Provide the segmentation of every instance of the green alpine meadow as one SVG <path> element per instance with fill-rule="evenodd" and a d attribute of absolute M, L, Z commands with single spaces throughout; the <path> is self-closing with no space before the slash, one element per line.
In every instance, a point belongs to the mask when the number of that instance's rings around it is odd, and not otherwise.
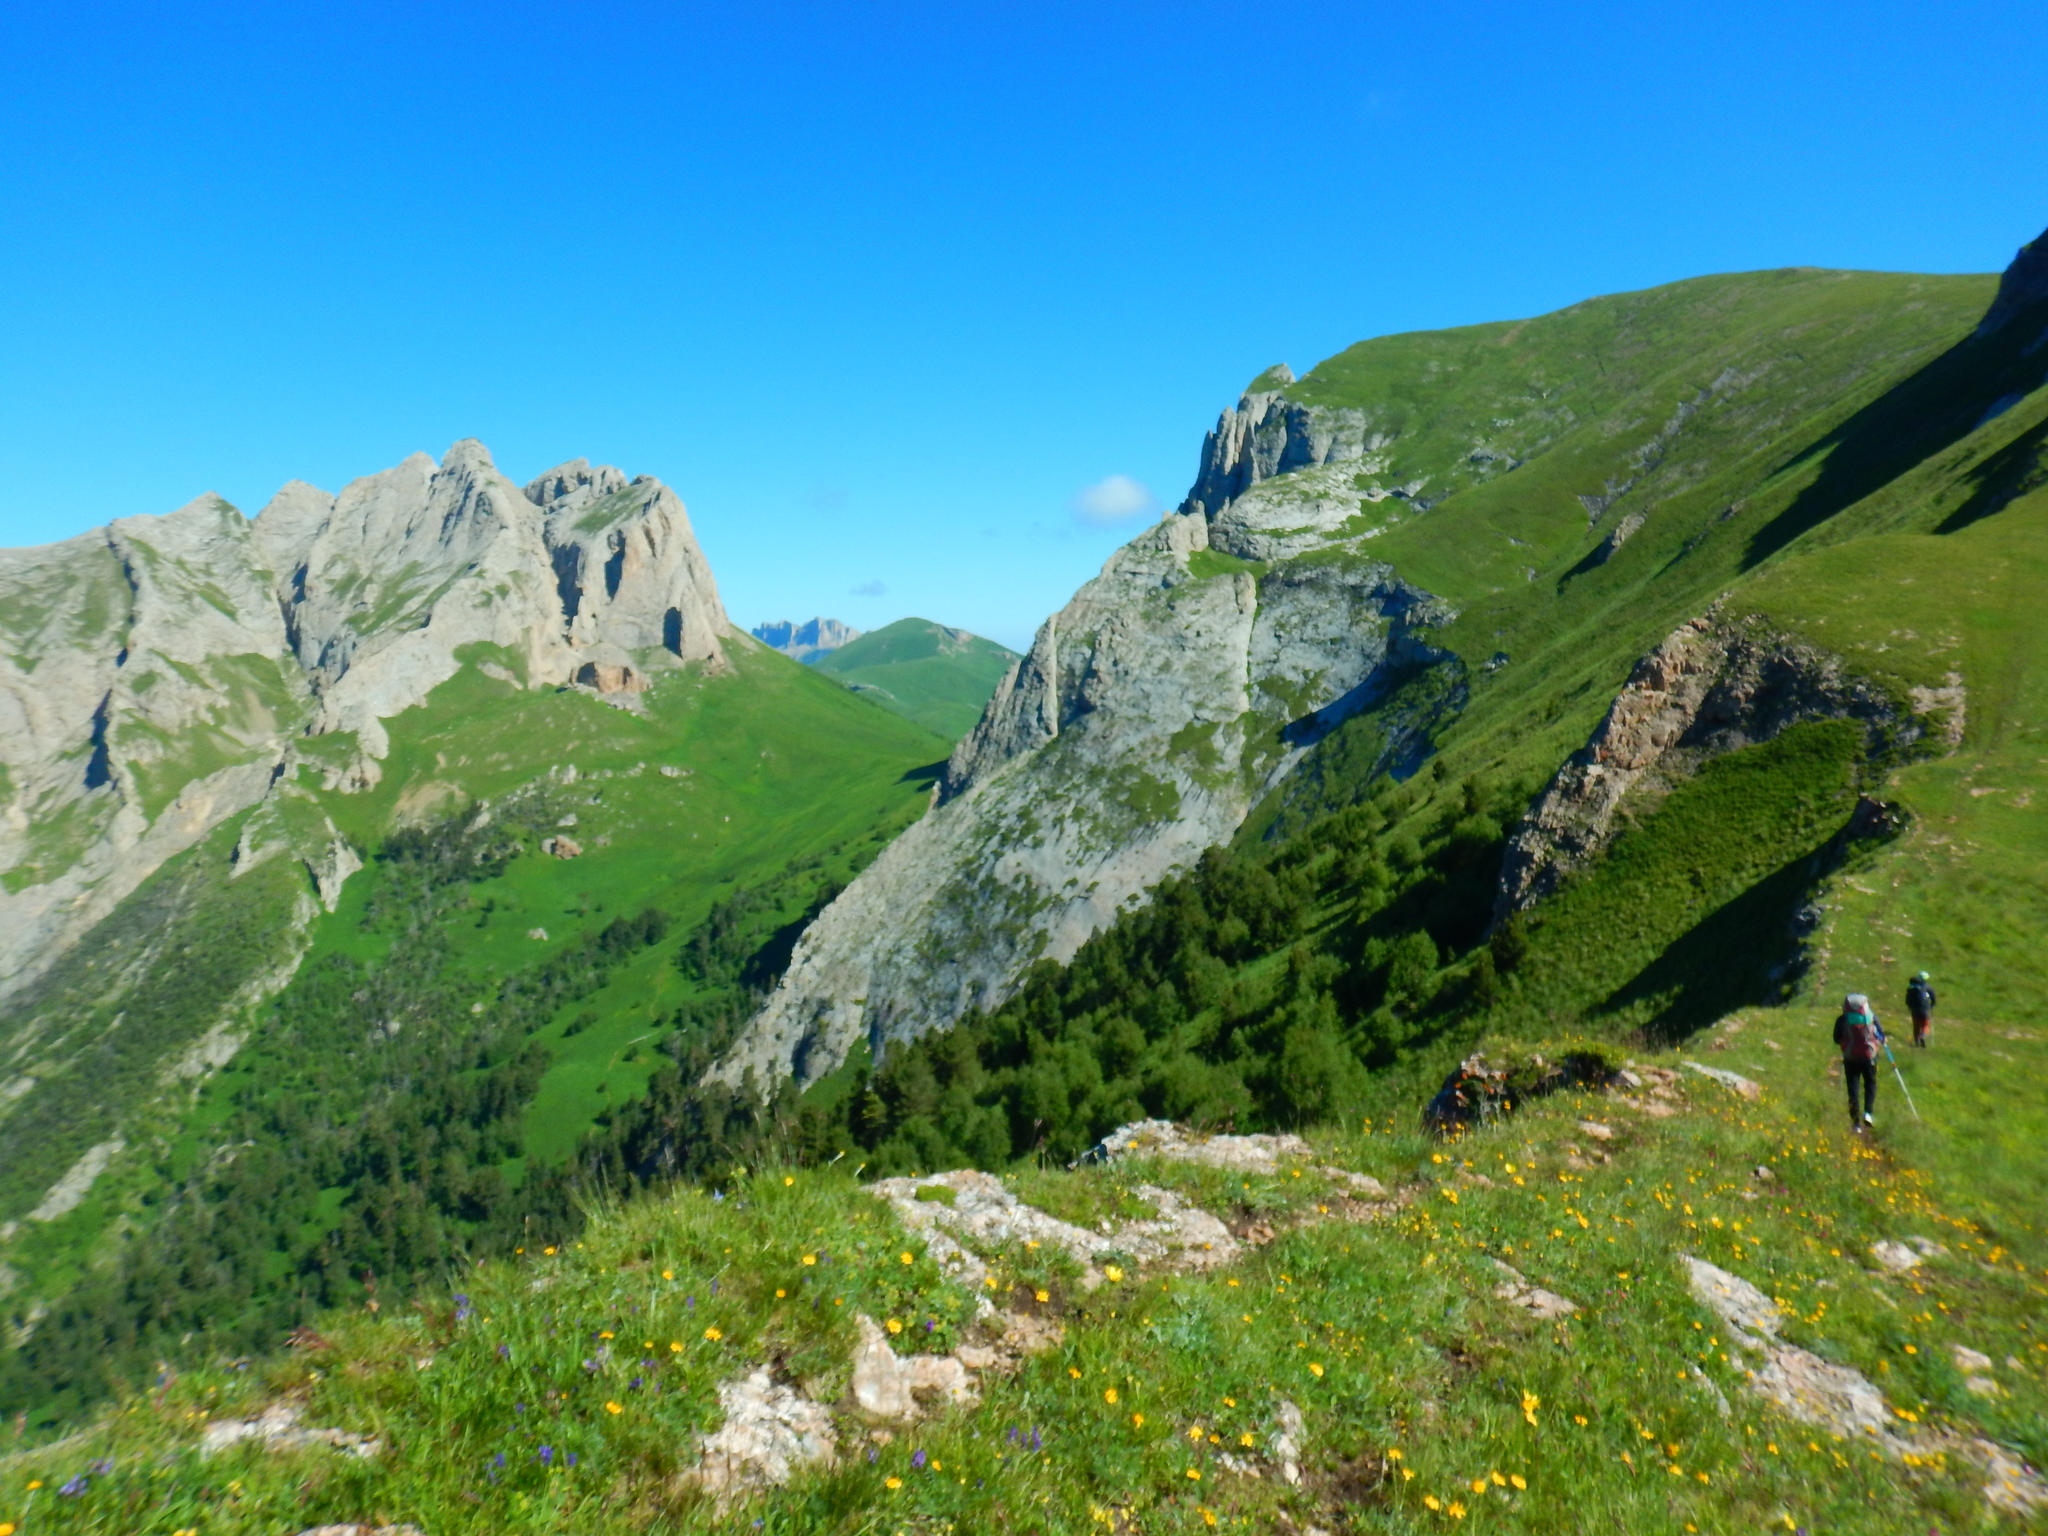
<path fill-rule="evenodd" d="M 1366 339 L 1307 370 L 1265 370 L 1205 435 L 1186 499 L 1132 535 L 1019 652 L 939 622 L 734 626 L 680 497 L 660 480 L 576 458 L 521 486 L 470 438 L 329 492 L 295 480 L 252 516 L 216 497 L 0 558 L 0 1049 L 0 1535 L 311 1536 L 691 1532 L 2022 1532 L 2048 1522 L 2048 601 L 2048 234 L 1994 276 L 1796 269 L 1703 276 L 1520 320 Z"/>

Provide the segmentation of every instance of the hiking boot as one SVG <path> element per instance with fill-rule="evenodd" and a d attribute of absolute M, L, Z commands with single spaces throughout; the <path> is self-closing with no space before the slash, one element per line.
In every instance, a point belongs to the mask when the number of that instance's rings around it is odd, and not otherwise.
<path fill-rule="evenodd" d="M 1862 1118 L 1862 1124 L 1865 1129 L 1874 1129 L 1874 1117 L 1866 1113 Z"/>

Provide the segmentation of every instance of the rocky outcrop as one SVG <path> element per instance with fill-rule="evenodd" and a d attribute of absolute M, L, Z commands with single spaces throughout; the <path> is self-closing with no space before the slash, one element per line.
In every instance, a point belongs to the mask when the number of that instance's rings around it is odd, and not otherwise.
<path fill-rule="evenodd" d="M 2020 249 L 2002 276 L 1997 295 L 1979 325 L 1977 335 L 1988 335 L 2001 329 L 2018 316 L 2048 302 L 2048 231 Z"/>
<path fill-rule="evenodd" d="M 291 482 L 252 520 L 211 494 L 167 515 L 120 518 L 103 530 L 49 546 L 0 553 L 0 998 L 30 982 L 168 859 L 263 799 L 296 762 L 302 736 L 351 732 L 359 748 L 349 763 L 327 762 L 328 788 L 372 786 L 388 746 L 383 720 L 419 703 L 479 648 L 496 674 L 538 687 L 573 681 L 628 700 L 663 667 L 722 663 L 721 641 L 732 633 L 681 501 L 660 481 L 574 460 L 519 488 L 499 473 L 482 444 L 463 440 L 438 463 L 422 453 L 333 495 Z M 358 856 L 329 842 L 299 850 L 329 906 Z"/>
<path fill-rule="evenodd" d="M 1770 739 L 1796 722 L 1825 719 L 1857 719 L 1877 738 L 1914 739 L 1929 723 L 1908 717 L 1885 691 L 1845 672 L 1837 657 L 1744 622 L 1710 614 L 1683 625 L 1638 663 L 1586 745 L 1553 776 L 1509 838 L 1496 893 L 1496 920 L 1533 905 L 1600 852 L 1613 837 L 1616 812 L 1626 797 L 1648 778 L 1682 776 L 1710 757 Z"/>
<path fill-rule="evenodd" d="M 719 1386 L 718 1397 L 726 1419 L 703 1443 L 698 1464 L 684 1479 L 713 1496 L 722 1511 L 755 1490 L 784 1485 L 802 1468 L 829 1468 L 837 1460 L 837 1444 L 830 1411 L 791 1387 L 773 1380 L 766 1368 Z"/>
<path fill-rule="evenodd" d="M 2048 1483 L 1994 1442 L 1939 1429 L 1916 1427 L 1890 1405 L 1881 1389 L 1859 1372 L 1782 1341 L 1777 1335 L 1790 1306 L 1773 1301 L 1753 1284 L 1704 1260 L 1680 1254 L 1692 1297 L 1725 1325 L 1735 1350 L 1756 1362 L 1744 1371 L 1746 1389 L 1792 1419 L 1843 1439 L 1852 1439 L 1886 1457 L 1951 1456 L 1977 1465 L 1984 1477 L 1983 1500 L 1995 1510 L 2025 1516 L 2048 1507 Z"/>
<path fill-rule="evenodd" d="M 797 660 L 808 663 L 843 647 L 864 633 L 837 620 L 820 616 L 800 624 L 787 620 L 765 623 L 754 628 L 750 633 L 764 644 Z"/>
<path fill-rule="evenodd" d="M 1296 381 L 1284 366 L 1264 373 L 1234 409 L 1225 410 L 1204 442 L 1196 481 L 1179 510 L 1184 514 L 1215 515 L 1262 482 L 1301 469 L 1368 460 L 1391 442 L 1391 435 L 1379 429 L 1364 410 L 1317 407 L 1289 400 L 1280 389 Z"/>
<path fill-rule="evenodd" d="M 1155 884 L 1230 836 L 1257 802 L 1315 742 L 1416 665 L 1442 659 L 1425 636 L 1450 610 L 1369 557 L 1356 541 L 1325 547 L 1332 558 L 1255 572 L 1211 549 L 1209 518 L 1173 515 L 1127 544 L 1039 633 L 945 767 L 935 810 L 899 837 L 803 934 L 784 978 L 717 1074 L 728 1081 L 818 1078 L 864 1040 L 876 1051 L 1002 1001 L 1036 959 L 1063 961 Z"/>

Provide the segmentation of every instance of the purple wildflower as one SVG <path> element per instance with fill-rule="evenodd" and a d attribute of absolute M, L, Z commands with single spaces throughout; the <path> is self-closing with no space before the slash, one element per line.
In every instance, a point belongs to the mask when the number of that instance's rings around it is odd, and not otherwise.
<path fill-rule="evenodd" d="M 1032 1448 L 1036 1452 L 1042 1448 L 1042 1442 L 1039 1430 L 1034 1426 L 1031 1436 Z"/>
<path fill-rule="evenodd" d="M 63 1496 L 74 1497 L 83 1494 L 89 1488 L 89 1479 L 86 1474 L 81 1473 L 75 1475 L 58 1488 L 58 1493 Z"/>
<path fill-rule="evenodd" d="M 572 1452 L 567 1454 L 567 1463 L 572 1468 L 577 1465 L 578 1458 L 576 1453 Z"/>
<path fill-rule="evenodd" d="M 472 1314 L 473 1309 L 470 1302 L 470 1297 L 466 1294 L 457 1294 L 454 1298 L 456 1305 L 454 1319 L 458 1324 L 466 1321 Z"/>
<path fill-rule="evenodd" d="M 115 1470 L 115 1463 L 110 1459 L 103 1459 L 90 1463 L 88 1471 L 97 1475 L 109 1475 Z"/>
<path fill-rule="evenodd" d="M 514 1405 L 514 1412 L 517 1414 L 523 1414 L 526 1410 L 526 1405 L 522 1402 L 516 1402 Z"/>
<path fill-rule="evenodd" d="M 509 1360 L 510 1356 L 509 1344 L 500 1344 L 497 1349 L 498 1355 L 503 1359 Z"/>
<path fill-rule="evenodd" d="M 919 1449 L 912 1455 L 911 1462 L 913 1467 L 921 1469 L 926 1465 L 927 1457 L 926 1453 L 923 1449 Z"/>
<path fill-rule="evenodd" d="M 554 1453 L 552 1446 L 543 1444 L 538 1451 L 538 1459 L 544 1466 L 551 1465 Z"/>
<path fill-rule="evenodd" d="M 506 1465 L 506 1455 L 501 1451 L 494 1458 L 493 1465 L 500 1468 Z"/>

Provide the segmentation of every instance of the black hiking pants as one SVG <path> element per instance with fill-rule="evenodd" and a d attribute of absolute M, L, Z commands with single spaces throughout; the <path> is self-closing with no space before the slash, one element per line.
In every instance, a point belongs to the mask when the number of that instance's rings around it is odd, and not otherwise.
<path fill-rule="evenodd" d="M 1877 1071 L 1875 1062 L 1843 1060 L 1843 1068 L 1852 1126 L 1859 1125 L 1863 1117 L 1873 1114 L 1877 1083 Z M 1863 1092 L 1862 1109 L 1858 1110 L 1858 1089 L 1860 1083 Z"/>

